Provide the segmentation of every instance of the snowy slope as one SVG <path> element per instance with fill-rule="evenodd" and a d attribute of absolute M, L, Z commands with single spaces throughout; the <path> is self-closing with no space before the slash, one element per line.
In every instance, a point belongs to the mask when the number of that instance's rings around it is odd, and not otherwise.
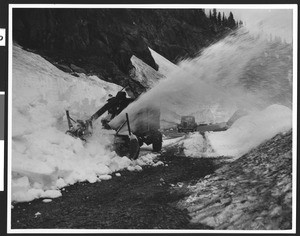
<path fill-rule="evenodd" d="M 115 95 L 121 87 L 117 85 L 102 81 L 94 76 L 86 76 L 80 73 L 80 77 L 75 77 L 61 71 L 38 55 L 23 50 L 17 46 L 13 46 L 13 55 L 12 96 L 12 195 L 12 201 L 29 201 L 35 198 L 44 197 L 60 197 L 60 188 L 78 181 L 86 181 L 92 182 L 111 178 L 111 173 L 120 169 L 127 168 L 131 170 L 140 169 L 145 161 L 141 161 L 137 164 L 126 157 L 119 157 L 110 149 L 114 132 L 101 129 L 100 118 L 94 124 L 94 134 L 86 144 L 65 134 L 68 128 L 66 119 L 65 110 L 70 110 L 70 115 L 76 119 L 87 119 L 104 104 L 109 94 Z M 143 159 L 150 163 L 153 157 L 149 156 Z"/>
<path fill-rule="evenodd" d="M 283 132 L 289 131 L 292 127 L 292 111 L 290 108 L 280 105 L 274 104 L 261 111 L 252 113 L 248 115 L 242 117 L 235 121 L 231 127 L 227 131 L 211 133 L 207 133 L 206 136 L 209 141 L 210 145 L 214 151 L 213 155 L 222 156 L 222 155 L 227 156 L 239 157 L 265 141 L 272 138 L 277 134 Z"/>
<path fill-rule="evenodd" d="M 152 56 L 154 59 L 157 65 L 159 66 L 158 71 L 160 73 L 166 77 L 168 77 L 169 74 L 179 69 L 179 67 L 156 52 L 153 49 L 149 48 L 150 51 Z"/>
<path fill-rule="evenodd" d="M 140 59 L 137 57 L 133 55 L 131 58 L 132 66 L 133 64 L 134 68 L 135 69 L 131 70 L 131 77 L 135 80 L 141 83 L 145 88 L 149 89 L 155 86 L 160 79 L 164 78 L 164 75 L 163 75 L 145 63 Z"/>

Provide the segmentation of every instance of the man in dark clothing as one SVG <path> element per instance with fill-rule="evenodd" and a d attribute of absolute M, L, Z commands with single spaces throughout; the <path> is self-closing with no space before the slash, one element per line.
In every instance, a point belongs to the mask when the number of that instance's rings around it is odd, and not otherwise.
<path fill-rule="evenodd" d="M 116 97 L 118 101 L 118 105 L 116 110 L 114 114 L 112 114 L 112 118 L 111 119 L 113 118 L 122 112 L 130 103 L 134 101 L 135 100 L 131 98 L 127 98 L 126 95 L 126 93 L 121 91 L 122 92 L 118 92 L 118 95 L 117 93 Z"/>
<path fill-rule="evenodd" d="M 93 114 L 89 120 L 90 121 L 96 120 L 97 119 L 103 114 L 107 111 L 108 111 L 108 114 L 111 115 L 109 121 L 104 122 L 107 123 L 111 120 L 116 116 L 121 113 L 121 111 L 125 109 L 130 103 L 134 101 L 134 99 L 126 97 L 126 92 L 120 91 L 119 91 L 115 97 L 112 97 L 108 99 L 106 104 L 102 107 L 94 114 Z"/>

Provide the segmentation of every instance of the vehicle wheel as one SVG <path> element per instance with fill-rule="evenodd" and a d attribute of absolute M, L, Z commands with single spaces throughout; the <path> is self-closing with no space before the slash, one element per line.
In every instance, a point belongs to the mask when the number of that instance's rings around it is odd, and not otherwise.
<path fill-rule="evenodd" d="M 134 160 L 138 158 L 140 150 L 139 142 L 137 138 L 136 137 L 131 139 L 130 140 L 128 136 L 123 136 L 125 137 L 115 137 L 114 144 L 114 149 L 117 155 L 118 155 L 121 157 L 126 156 L 129 158 Z"/>
<path fill-rule="evenodd" d="M 153 139 L 152 145 L 154 153 L 155 152 L 160 152 L 162 148 L 162 134 L 158 131 L 156 131 L 153 135 L 152 139 Z"/>
<path fill-rule="evenodd" d="M 127 156 L 131 159 L 136 160 L 139 156 L 140 149 L 139 140 L 136 138 L 132 139 L 131 138 L 129 145 L 129 156 Z"/>
<path fill-rule="evenodd" d="M 129 156 L 129 149 L 127 145 L 123 144 L 115 144 L 114 146 L 114 150 L 118 156 L 122 157 L 125 156 Z"/>

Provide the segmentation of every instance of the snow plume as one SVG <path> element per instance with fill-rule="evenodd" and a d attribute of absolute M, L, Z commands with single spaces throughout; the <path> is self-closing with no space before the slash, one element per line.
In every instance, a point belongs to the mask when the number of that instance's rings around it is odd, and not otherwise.
<path fill-rule="evenodd" d="M 242 28 L 223 39 L 200 52 L 198 58 L 183 61 L 179 63 L 179 69 L 174 68 L 173 73 L 168 73 L 166 80 L 161 80 L 159 84 L 149 91 L 144 94 L 138 101 L 130 105 L 124 112 L 129 113 L 130 119 L 134 120 L 140 109 L 147 107 L 155 107 L 161 109 L 161 119 L 167 120 L 171 123 L 178 123 L 181 115 L 194 115 L 197 122 L 224 122 L 238 109 L 242 109 L 251 111 L 264 108 L 275 102 L 269 98 L 269 95 L 274 93 L 283 94 L 291 89 L 287 78 L 289 73 L 286 73 L 285 77 L 277 71 L 273 71 L 271 76 L 260 79 L 264 70 L 258 69 L 261 63 L 273 63 L 272 68 L 276 67 L 271 58 L 266 59 L 264 54 L 270 46 L 267 41 L 258 37 L 253 37 Z M 114 120 L 111 124 L 115 125 L 120 123 L 124 114 Z M 288 86 L 287 90 L 282 91 L 282 83 Z M 258 74 L 251 73 L 252 70 L 257 72 Z M 278 63 L 282 62 L 280 58 Z M 281 65 L 282 68 L 287 65 Z M 267 64 L 265 68 L 269 68 Z"/>
<path fill-rule="evenodd" d="M 99 118 L 94 124 L 93 136 L 85 143 L 64 133 L 68 128 L 65 110 L 69 110 L 72 118 L 85 120 L 106 103 L 109 94 L 115 95 L 122 87 L 103 81 L 95 76 L 87 76 L 80 73 L 78 78 L 61 71 L 38 55 L 23 50 L 18 46 L 13 46 L 12 102 L 12 201 L 30 201 L 38 197 L 48 198 L 61 197 L 60 188 L 79 181 L 86 181 L 93 182 L 111 178 L 111 172 L 126 168 L 132 170 L 141 170 L 141 165 L 149 163 L 152 156 L 145 159 L 141 159 L 138 164 L 125 157 L 118 157 L 111 147 L 114 131 L 103 130 Z"/>

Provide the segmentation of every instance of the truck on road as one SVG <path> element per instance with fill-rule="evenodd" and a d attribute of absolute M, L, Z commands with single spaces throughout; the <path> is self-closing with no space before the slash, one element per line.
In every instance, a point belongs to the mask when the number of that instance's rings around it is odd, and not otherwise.
<path fill-rule="evenodd" d="M 177 125 L 177 128 L 178 132 L 186 132 L 184 133 L 191 132 L 195 132 L 197 129 L 197 123 L 195 121 L 195 117 L 193 116 L 183 116 L 182 115 L 180 124 Z"/>

